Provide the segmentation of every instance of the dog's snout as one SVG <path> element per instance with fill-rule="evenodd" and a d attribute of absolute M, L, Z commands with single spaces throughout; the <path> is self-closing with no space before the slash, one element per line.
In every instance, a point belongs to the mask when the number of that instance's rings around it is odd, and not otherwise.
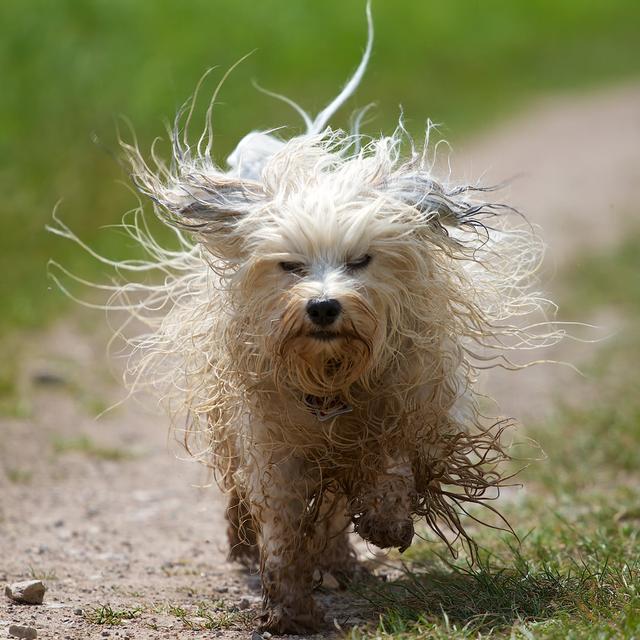
<path fill-rule="evenodd" d="M 324 299 L 320 300 L 316 299 L 308 302 L 306 309 L 308 316 L 313 323 L 319 326 L 327 326 L 332 324 L 337 319 L 341 312 L 342 307 L 339 301 L 334 299 Z"/>

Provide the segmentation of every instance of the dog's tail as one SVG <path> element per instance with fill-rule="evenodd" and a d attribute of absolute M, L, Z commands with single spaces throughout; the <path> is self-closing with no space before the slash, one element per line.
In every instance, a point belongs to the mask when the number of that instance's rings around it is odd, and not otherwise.
<path fill-rule="evenodd" d="M 340 93 L 313 119 L 304 109 L 289 97 L 269 91 L 256 85 L 259 90 L 268 95 L 284 102 L 293 108 L 303 120 L 306 126 L 306 131 L 303 136 L 320 134 L 325 128 L 332 117 L 338 110 L 352 95 L 359 85 L 366 70 L 372 51 L 374 36 L 374 30 L 371 7 L 371 0 L 367 0 L 366 13 L 368 28 L 367 42 L 364 53 L 356 70 L 347 82 Z M 227 165 L 231 168 L 229 173 L 244 178 L 258 180 L 263 166 L 274 153 L 284 146 L 284 141 L 274 136 L 273 131 L 252 131 L 241 140 L 227 159 Z M 357 119 L 356 129 L 359 123 Z"/>
<path fill-rule="evenodd" d="M 370 58 L 373 45 L 374 35 L 374 29 L 371 8 L 371 0 L 368 0 L 366 7 L 366 13 L 368 28 L 367 44 L 362 58 L 355 72 L 348 81 L 338 96 L 317 115 L 313 121 L 309 119 L 307 127 L 307 134 L 314 135 L 322 132 L 331 118 L 336 112 L 352 95 L 360 83 L 365 72 Z"/>

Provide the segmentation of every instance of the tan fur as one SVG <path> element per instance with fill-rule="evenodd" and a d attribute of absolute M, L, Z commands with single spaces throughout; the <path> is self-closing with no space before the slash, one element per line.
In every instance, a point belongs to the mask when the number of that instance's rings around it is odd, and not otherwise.
<path fill-rule="evenodd" d="M 560 336 L 545 325 L 522 329 L 514 319 L 538 312 L 545 303 L 530 288 L 540 257 L 540 244 L 527 227 L 510 226 L 504 206 L 481 201 L 485 190 L 474 185 L 454 187 L 435 179 L 427 149 L 417 152 L 401 127 L 393 136 L 377 139 L 354 151 L 354 136 L 332 131 L 280 141 L 271 138 L 257 179 L 220 171 L 210 158 L 174 141 L 174 166 L 149 169 L 136 148 L 128 147 L 137 185 L 154 200 L 157 213 L 175 228 L 179 246 L 174 250 L 161 249 L 138 220 L 126 228 L 150 253 L 149 263 L 118 263 L 119 270 L 159 270 L 164 277 L 160 285 L 131 283 L 114 287 L 114 307 L 127 308 L 150 329 L 133 340 L 129 372 L 131 386 L 157 388 L 174 418 L 188 421 L 183 436 L 188 450 L 212 469 L 222 489 L 228 492 L 230 556 L 250 565 L 259 560 L 264 594 L 262 628 L 277 632 L 305 632 L 317 629 L 323 619 L 312 599 L 315 570 L 335 572 L 344 581 L 357 570 L 346 535 L 348 525 L 373 545 L 403 549 L 410 545 L 416 520 L 422 519 L 451 547 L 448 527 L 472 545 L 462 522 L 469 506 L 492 500 L 503 481 L 498 464 L 507 458 L 498 438 L 509 421 L 486 420 L 480 413 L 473 390 L 480 368 L 508 364 L 507 351 L 551 343 Z M 318 338 L 306 307 L 314 299 L 337 299 L 343 308 L 327 339 Z M 401 159 L 401 144 L 409 146 L 408 160 Z M 63 226 L 61 235 L 74 236 Z"/>

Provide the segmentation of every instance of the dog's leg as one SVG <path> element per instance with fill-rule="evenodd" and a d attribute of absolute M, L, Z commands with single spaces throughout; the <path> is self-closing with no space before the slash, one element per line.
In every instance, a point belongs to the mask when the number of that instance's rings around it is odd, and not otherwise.
<path fill-rule="evenodd" d="M 309 521 L 308 506 L 313 491 L 312 482 L 304 473 L 303 464 L 289 458 L 283 462 L 266 466 L 257 465 L 252 474 L 250 494 L 250 501 L 253 517 L 259 523 L 261 566 L 264 610 L 261 619 L 260 629 L 275 633 L 303 633 L 316 631 L 322 623 L 323 617 L 316 607 L 312 596 L 314 559 L 308 548 L 308 527 L 314 523 Z"/>
<path fill-rule="evenodd" d="M 349 540 L 348 530 L 351 523 L 351 519 L 346 510 L 346 499 L 341 498 L 326 504 L 321 511 L 316 528 L 315 543 L 317 549 L 315 553 L 316 559 L 316 567 L 323 573 L 330 573 L 336 580 L 341 587 L 346 587 L 360 570 L 364 573 L 364 569 L 358 563 L 356 554 Z"/>
<path fill-rule="evenodd" d="M 364 539 L 381 548 L 390 548 L 397 547 L 402 552 L 410 546 L 414 535 L 413 521 L 411 515 L 412 502 L 415 491 L 415 483 L 410 463 L 402 459 L 395 459 L 381 465 L 382 471 L 369 482 L 360 487 L 358 494 L 351 500 L 350 509 L 355 531 Z"/>
<path fill-rule="evenodd" d="M 259 561 L 259 550 L 257 540 L 256 526 L 245 499 L 238 488 L 234 488 L 229 495 L 229 500 L 226 512 L 226 517 L 228 522 L 227 533 L 229 544 L 229 559 L 243 564 L 247 566 L 256 566 Z"/>

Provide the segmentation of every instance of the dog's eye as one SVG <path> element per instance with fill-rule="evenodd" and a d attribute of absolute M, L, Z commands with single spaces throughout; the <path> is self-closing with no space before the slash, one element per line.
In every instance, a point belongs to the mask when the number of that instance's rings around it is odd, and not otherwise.
<path fill-rule="evenodd" d="M 362 269 L 368 266 L 372 259 L 369 254 L 366 254 L 361 257 L 355 260 L 350 261 L 346 263 L 346 268 L 349 270 L 357 270 Z"/>
<path fill-rule="evenodd" d="M 304 263 L 296 262 L 280 262 L 279 265 L 282 270 L 286 272 L 293 273 L 300 275 L 304 273 L 306 267 Z"/>

